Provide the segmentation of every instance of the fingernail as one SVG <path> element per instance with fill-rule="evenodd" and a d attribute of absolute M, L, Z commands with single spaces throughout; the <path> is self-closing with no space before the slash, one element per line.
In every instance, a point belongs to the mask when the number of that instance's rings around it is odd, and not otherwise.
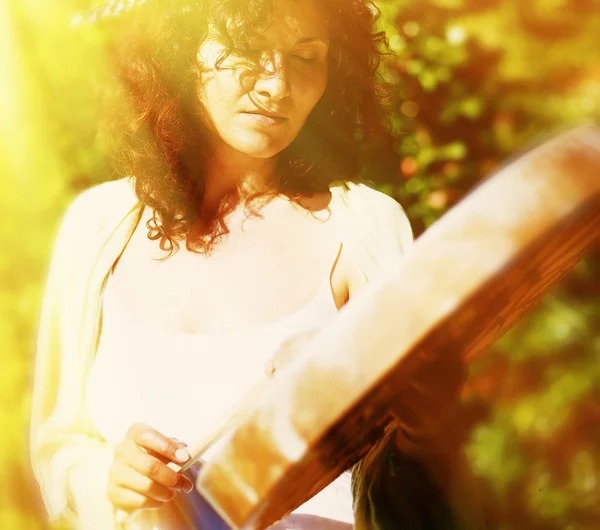
<path fill-rule="evenodd" d="M 190 457 L 190 456 L 187 450 L 183 448 L 179 448 L 175 453 L 175 455 L 176 459 L 180 462 L 186 462 Z"/>

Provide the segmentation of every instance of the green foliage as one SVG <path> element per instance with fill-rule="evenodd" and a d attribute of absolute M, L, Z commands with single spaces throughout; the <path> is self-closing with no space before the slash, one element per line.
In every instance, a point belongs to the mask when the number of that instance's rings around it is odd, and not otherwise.
<path fill-rule="evenodd" d="M 405 131 L 398 148 L 402 158 L 397 185 L 385 188 L 407 206 L 417 232 L 426 229 L 478 182 L 507 159 L 550 134 L 583 122 L 597 122 L 600 115 L 600 72 L 593 50 L 600 49 L 600 16 L 594 16 L 594 3 L 565 0 L 554 2 L 506 0 L 483 3 L 465 0 L 409 1 L 381 1 L 382 26 L 388 34 L 394 55 L 386 60 L 383 76 L 396 87 L 400 98 L 393 119 L 397 131 Z M 492 528 L 590 529 L 598 527 L 600 438 L 591 426 L 598 421 L 597 401 L 600 391 L 599 311 L 600 253 L 592 253 L 525 318 L 473 366 L 464 407 L 474 412 L 466 449 L 475 473 L 480 477 L 487 515 Z"/>
<path fill-rule="evenodd" d="M 386 59 L 383 77 L 397 89 L 398 105 L 392 118 L 396 131 L 403 132 L 398 150 L 403 158 L 399 173 L 406 181 L 399 180 L 395 194 L 409 209 L 419 232 L 436 220 L 481 178 L 487 175 L 508 157 L 526 147 L 542 135 L 590 120 L 597 120 L 600 115 L 600 76 L 594 54 L 590 52 L 600 45 L 600 17 L 588 16 L 594 13 L 592 2 L 555 2 L 553 9 L 543 2 L 535 8 L 517 0 L 497 0 L 492 2 L 387 0 L 378 3 L 382 12 L 381 27 L 386 31 L 394 56 Z"/>

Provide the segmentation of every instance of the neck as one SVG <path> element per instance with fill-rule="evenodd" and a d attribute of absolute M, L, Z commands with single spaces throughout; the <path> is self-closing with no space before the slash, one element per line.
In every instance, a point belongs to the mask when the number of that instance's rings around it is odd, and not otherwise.
<path fill-rule="evenodd" d="M 276 162 L 275 157 L 264 159 L 253 157 L 235 150 L 228 146 L 214 150 L 206 162 L 204 177 L 205 181 L 205 190 L 203 200 L 203 204 L 210 210 L 217 207 L 225 195 L 237 188 L 241 200 L 254 193 L 266 191 L 274 171 Z"/>

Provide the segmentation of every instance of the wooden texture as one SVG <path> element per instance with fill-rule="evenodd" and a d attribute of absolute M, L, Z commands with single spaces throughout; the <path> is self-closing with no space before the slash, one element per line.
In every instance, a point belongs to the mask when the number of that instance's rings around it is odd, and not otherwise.
<path fill-rule="evenodd" d="M 198 489 L 232 528 L 265 529 L 304 502 L 364 455 L 390 418 L 389 405 L 421 364 L 446 351 L 459 351 L 469 360 L 484 351 L 538 301 L 543 294 L 580 259 L 587 248 L 600 238 L 600 131 L 586 126 L 546 142 L 485 181 L 430 229 L 417 241 L 411 254 L 360 292 L 270 384 L 218 455 L 205 466 L 196 483 Z"/>

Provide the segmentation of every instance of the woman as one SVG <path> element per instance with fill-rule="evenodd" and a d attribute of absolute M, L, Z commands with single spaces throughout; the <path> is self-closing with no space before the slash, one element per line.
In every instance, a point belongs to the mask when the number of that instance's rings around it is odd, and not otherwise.
<path fill-rule="evenodd" d="M 283 343 L 318 330 L 379 271 L 401 259 L 412 242 L 411 228 L 399 204 L 359 182 L 367 161 L 382 157 L 392 138 L 383 121 L 375 77 L 384 36 L 374 32 L 375 12 L 369 2 L 354 0 L 303 1 L 285 0 L 167 2 L 149 1 L 108 6 L 96 12 L 108 17 L 131 8 L 118 24 L 114 57 L 131 99 L 132 113 L 121 112 L 118 158 L 130 177 L 93 187 L 74 200 L 63 220 L 54 249 L 41 320 L 32 416 L 32 462 L 51 520 L 65 519 L 78 528 L 118 528 L 117 511 L 133 514 L 124 526 L 131 529 L 226 528 L 193 489 L 194 467 L 187 475 L 174 473 L 167 464 L 187 461 L 189 447 L 260 379 Z M 439 366 L 424 370 L 422 380 L 400 398 L 397 410 L 403 429 L 393 429 L 354 472 L 354 501 L 347 473 L 284 520 L 276 528 L 322 529 L 387 528 L 454 528 L 455 518 L 440 495 L 438 472 L 431 479 L 419 462 L 429 449 L 450 416 L 465 373 L 458 359 L 447 356 L 443 382 L 423 393 L 428 377 L 440 376 Z M 418 480 L 389 482 L 388 463 L 410 453 L 409 474 Z M 401 491 L 403 508 L 389 492 Z"/>

